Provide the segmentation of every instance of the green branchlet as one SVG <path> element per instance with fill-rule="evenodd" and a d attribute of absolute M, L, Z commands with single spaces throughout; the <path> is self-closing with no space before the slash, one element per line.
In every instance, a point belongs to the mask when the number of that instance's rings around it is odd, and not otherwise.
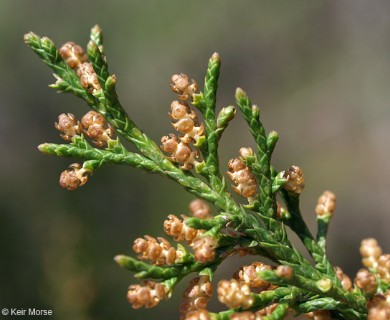
<path fill-rule="evenodd" d="M 91 30 L 90 37 L 91 41 L 95 43 L 98 47 L 100 52 L 103 54 L 104 54 L 103 41 L 103 36 L 102 29 L 97 25 L 95 25 Z"/>
<path fill-rule="evenodd" d="M 77 129 L 70 142 L 65 144 L 45 143 L 38 147 L 41 152 L 58 156 L 75 158 L 84 163 L 81 170 L 78 166 L 73 176 L 79 179 L 86 172 L 91 173 L 106 164 L 121 164 L 160 174 L 174 180 L 191 193 L 213 205 L 218 214 L 208 219 L 202 216 L 187 217 L 181 221 L 177 216 L 164 224 L 167 233 L 177 241 L 186 241 L 189 246 L 179 243 L 176 250 L 164 242 L 151 239 L 145 240 L 157 253 L 144 253 L 153 257 L 149 262 L 123 255 L 114 257 L 117 264 L 131 271 L 137 278 L 158 281 L 166 288 L 168 297 L 172 294 L 177 283 L 187 275 L 193 273 L 212 278 L 220 263 L 233 253 L 259 254 L 280 265 L 284 265 L 292 273 L 282 274 L 277 270 L 262 270 L 257 273 L 258 277 L 275 285 L 272 289 L 250 294 L 253 300 L 250 312 L 262 309 L 273 303 L 278 303 L 272 312 L 262 318 L 269 320 L 283 319 L 290 308 L 298 314 L 319 310 L 329 310 L 335 318 L 352 319 L 367 319 L 367 297 L 359 290 L 350 291 L 343 288 L 326 253 L 326 238 L 331 215 L 317 216 L 318 228 L 317 238 L 313 237 L 302 216 L 299 205 L 299 192 L 286 187 L 290 179 L 284 171 L 278 172 L 271 164 L 272 154 L 279 137 L 274 130 L 267 134 L 260 120 L 260 109 L 250 101 L 246 93 L 240 88 L 236 89 L 235 97 L 237 105 L 249 127 L 256 144 L 256 152 L 246 149 L 246 155 L 240 158 L 245 169 L 239 172 L 254 176 L 257 184 L 257 196 L 248 196 L 249 204 L 236 202 L 227 189 L 219 161 L 218 143 L 223 133 L 236 114 L 236 108 L 232 106 L 224 107 L 217 113 L 216 99 L 221 62 L 219 55 L 214 52 L 209 61 L 205 78 L 203 92 L 193 92 L 185 106 L 190 103 L 198 109 L 203 117 L 205 132 L 193 145 L 204 159 L 196 164 L 194 173 L 186 171 L 161 151 L 158 145 L 136 126 L 120 103 L 116 90 L 117 79 L 109 70 L 103 47 L 103 36 L 100 28 L 96 26 L 91 29 L 90 41 L 87 46 L 87 57 L 98 80 L 93 89 L 82 83 L 79 71 L 71 68 L 50 39 L 29 33 L 24 36 L 25 43 L 55 72 L 56 83 L 50 86 L 61 92 L 67 92 L 81 98 L 95 111 L 104 117 L 120 136 L 115 139 L 110 136 L 105 138 L 105 147 L 94 147 L 88 141 L 92 134 Z M 314 265 L 308 260 L 289 241 L 286 230 L 286 224 L 298 235 L 315 261 Z M 229 319 L 231 315 L 242 310 L 232 308 L 218 313 L 208 312 L 210 319 Z M 245 197 L 244 189 L 248 186 L 235 171 L 230 176 L 236 184 L 236 190 Z M 120 142 L 121 138 L 131 141 L 139 152 L 131 152 Z M 174 263 L 164 264 L 165 258 L 174 251 L 177 256 Z M 379 287 L 382 292 L 389 289 L 389 283 L 381 280 Z M 188 113 L 187 118 L 194 122 L 194 113 Z M 283 200 L 283 204 L 277 203 L 277 196 Z"/>
<path fill-rule="evenodd" d="M 221 138 L 222 134 L 227 127 L 230 122 L 234 119 L 236 113 L 236 109 L 232 106 L 227 106 L 229 107 L 222 108 L 218 115 L 217 120 L 217 127 L 215 131 L 219 139 Z"/>
<path fill-rule="evenodd" d="M 326 249 L 326 238 L 328 231 L 329 226 L 332 216 L 329 214 L 326 215 L 322 216 L 317 216 L 317 235 L 316 240 L 318 244 L 322 249 L 324 252 Z"/>

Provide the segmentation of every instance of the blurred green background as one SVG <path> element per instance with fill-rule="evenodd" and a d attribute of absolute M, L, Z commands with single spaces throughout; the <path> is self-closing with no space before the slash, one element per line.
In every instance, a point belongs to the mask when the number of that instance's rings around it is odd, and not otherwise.
<path fill-rule="evenodd" d="M 179 299 L 187 282 L 177 288 L 172 299 L 151 310 L 132 310 L 125 298 L 127 286 L 135 281 L 129 273 L 115 265 L 113 258 L 118 253 L 131 253 L 132 240 L 145 234 L 163 235 L 162 223 L 168 214 L 188 213 L 187 204 L 193 198 L 169 180 L 125 167 L 106 167 L 95 173 L 85 187 L 69 193 L 58 186 L 58 176 L 73 160 L 42 156 L 35 147 L 42 142 L 62 142 L 52 125 L 60 113 L 71 112 L 80 117 L 88 110 L 83 102 L 70 95 L 59 95 L 46 86 L 54 81 L 51 71 L 23 44 L 22 35 L 29 31 L 48 36 L 59 46 L 70 39 L 86 46 L 91 26 L 97 23 L 103 28 L 110 71 L 117 75 L 119 95 L 124 106 L 136 123 L 155 140 L 172 131 L 167 112 L 174 97 L 168 86 L 172 73 L 185 72 L 201 84 L 209 56 L 216 51 L 221 54 L 222 64 L 218 100 L 219 108 L 234 103 L 234 91 L 237 86 L 244 88 L 254 102 L 261 106 L 263 122 L 268 130 L 278 130 L 280 138 L 274 157 L 274 166 L 282 171 L 294 163 L 303 167 L 306 178 L 306 188 L 302 196 L 303 213 L 315 231 L 314 205 L 323 190 L 330 189 L 337 194 L 337 208 L 329 235 L 329 253 L 331 260 L 353 276 L 360 266 L 359 244 L 362 237 L 375 236 L 385 251 L 389 253 L 390 131 L 390 17 L 390 2 L 357 0 L 335 1 L 203 1 L 40 1 L 0 0 L 0 6 L 0 165 L 0 307 L 35 308 L 53 309 L 56 319 L 177 319 Z M 240 147 L 254 145 L 239 114 L 226 132 L 221 143 L 221 164 L 237 155 Z M 248 258 L 241 260 L 233 257 L 221 267 L 216 279 L 230 277 L 240 263 L 253 261 Z"/>

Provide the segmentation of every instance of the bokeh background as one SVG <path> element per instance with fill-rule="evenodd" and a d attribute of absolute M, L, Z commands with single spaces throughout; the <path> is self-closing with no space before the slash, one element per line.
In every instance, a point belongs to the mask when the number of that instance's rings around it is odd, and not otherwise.
<path fill-rule="evenodd" d="M 125 167 L 106 167 L 96 172 L 87 185 L 74 192 L 68 192 L 58 187 L 58 176 L 73 160 L 42 156 L 35 147 L 42 142 L 62 142 L 52 124 L 60 113 L 72 112 L 80 118 L 88 109 L 84 103 L 71 95 L 60 95 L 46 86 L 53 82 L 52 72 L 23 44 L 22 35 L 30 30 L 50 37 L 59 46 L 70 39 L 84 45 L 88 42 L 90 28 L 97 23 L 103 28 L 110 71 L 117 75 L 120 99 L 135 122 L 155 140 L 172 131 L 167 115 L 170 103 L 175 98 L 168 86 L 172 73 L 185 72 L 201 84 L 209 56 L 215 51 L 220 52 L 222 63 L 218 100 L 219 107 L 234 104 L 234 91 L 237 86 L 243 87 L 254 102 L 261 106 L 262 118 L 267 130 L 275 129 L 280 135 L 274 158 L 274 166 L 282 171 L 294 163 L 303 167 L 306 178 L 306 188 L 302 196 L 303 213 L 315 232 L 314 208 L 318 196 L 327 188 L 337 194 L 337 210 L 330 229 L 328 250 L 332 261 L 353 276 L 360 267 L 359 244 L 363 237 L 375 236 L 389 253 L 390 133 L 390 21 L 389 16 L 390 2 L 356 0 L 334 1 L 249 1 L 89 1 L 39 1 L 1 0 L 0 5 L 0 254 L 0 307 L 53 309 L 55 319 L 177 319 L 179 301 L 185 285 L 179 286 L 172 299 L 151 310 L 132 310 L 125 298 L 128 285 L 136 282 L 128 272 L 116 266 L 112 258 L 119 253 L 130 254 L 132 241 L 143 234 L 163 235 L 162 223 L 167 215 L 186 213 L 190 196 L 169 180 Z M 238 154 L 239 147 L 254 145 L 239 114 L 226 132 L 221 143 L 221 164 Z M 222 265 L 216 279 L 227 278 L 244 261 L 233 257 Z"/>

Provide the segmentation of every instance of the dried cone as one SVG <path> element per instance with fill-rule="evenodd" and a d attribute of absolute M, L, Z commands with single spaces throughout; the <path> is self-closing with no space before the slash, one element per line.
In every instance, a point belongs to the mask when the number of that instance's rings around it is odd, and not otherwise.
<path fill-rule="evenodd" d="M 380 246 L 378 244 L 377 240 L 373 238 L 366 238 L 368 239 L 363 239 L 360 246 L 360 253 L 362 257 L 362 262 L 365 267 L 370 268 L 376 268 L 378 264 L 378 259 L 381 255 L 382 254 L 382 250 Z"/>
<path fill-rule="evenodd" d="M 102 115 L 94 111 L 90 111 L 84 115 L 81 121 L 84 131 L 85 135 L 90 138 L 95 145 L 99 147 L 106 146 L 108 141 L 113 137 L 114 131 L 112 127 L 110 126 Z"/>
<path fill-rule="evenodd" d="M 65 113 L 58 115 L 58 122 L 55 123 L 55 127 L 59 132 L 60 130 L 60 135 L 64 140 L 69 141 L 75 136 L 80 134 L 82 130 L 82 128 L 81 124 L 72 113 L 64 114 Z"/>
<path fill-rule="evenodd" d="M 191 147 L 186 143 L 178 141 L 175 135 L 171 134 L 169 136 L 165 136 L 161 138 L 161 149 L 166 152 L 171 154 L 169 159 L 174 162 L 181 163 L 180 168 L 184 170 L 190 170 L 198 163 L 196 159 L 199 155 L 196 150 L 192 151 Z"/>
<path fill-rule="evenodd" d="M 88 181 L 88 175 L 92 173 L 90 170 L 83 168 L 80 164 L 76 163 L 70 165 L 68 169 L 62 172 L 60 176 L 59 183 L 61 187 L 71 191 L 74 190 L 83 185 Z"/>
<path fill-rule="evenodd" d="M 373 294 L 377 291 L 378 285 L 378 284 L 375 277 L 369 270 L 365 269 L 360 269 L 357 274 L 355 280 L 355 285 L 361 289 L 361 290 L 367 294 Z"/>
<path fill-rule="evenodd" d="M 368 303 L 368 320 L 389 320 L 390 318 L 390 292 L 389 290 L 382 294 L 376 294 Z"/>
<path fill-rule="evenodd" d="M 183 294 L 183 299 L 180 308 L 181 319 L 187 319 L 189 313 L 198 310 L 206 310 L 209 301 L 213 293 L 213 289 L 212 285 L 208 276 L 200 276 L 192 279 L 189 285 Z"/>
<path fill-rule="evenodd" d="M 260 320 L 263 319 L 263 316 L 269 316 L 275 309 L 278 305 L 277 303 L 274 303 L 262 309 L 257 312 L 256 313 L 257 317 L 256 320 Z"/>
<path fill-rule="evenodd" d="M 378 266 L 377 267 L 377 271 L 379 278 L 380 278 L 389 283 L 390 283 L 390 254 L 385 254 L 380 256 L 377 262 Z"/>
<path fill-rule="evenodd" d="M 245 309 L 250 308 L 254 301 L 249 285 L 240 282 L 235 279 L 229 280 L 223 280 L 219 282 L 218 287 L 218 298 L 220 302 L 224 304 L 229 308 L 236 308 L 241 307 Z"/>
<path fill-rule="evenodd" d="M 256 184 L 256 180 L 250 168 L 245 165 L 242 160 L 238 158 L 234 158 L 229 161 L 228 166 L 229 170 L 227 173 L 228 177 L 236 184 L 233 187 L 234 191 L 249 200 L 256 194 L 257 190 Z"/>
<path fill-rule="evenodd" d="M 97 75 L 93 68 L 92 63 L 84 62 L 79 68 L 77 71 L 77 74 L 80 79 L 81 84 L 83 88 L 89 89 L 88 91 L 93 94 L 101 90 L 101 86 Z"/>
<path fill-rule="evenodd" d="M 59 52 L 61 56 L 65 61 L 72 69 L 76 69 L 80 67 L 80 65 L 88 60 L 88 58 L 81 46 L 80 46 L 74 42 L 66 42 L 59 50 Z"/>
<path fill-rule="evenodd" d="M 352 282 L 350 278 L 346 275 L 340 267 L 335 266 L 334 269 L 336 273 L 336 275 L 340 282 L 344 290 L 351 291 L 352 291 Z"/>
<path fill-rule="evenodd" d="M 204 126 L 202 123 L 199 127 L 197 117 L 194 111 L 190 109 L 187 105 L 180 102 L 176 100 L 171 103 L 171 113 L 169 114 L 172 119 L 175 120 L 172 124 L 175 129 L 180 132 L 184 134 L 184 136 L 180 137 L 180 140 L 185 143 L 190 143 L 197 142 L 204 132 Z"/>
<path fill-rule="evenodd" d="M 179 142 L 174 134 L 170 134 L 169 136 L 163 136 L 161 139 L 161 149 L 165 152 L 172 154 L 175 153 L 175 152 L 178 147 Z"/>
<path fill-rule="evenodd" d="M 170 265 L 175 263 L 177 259 L 181 258 L 181 252 L 176 250 L 172 247 L 168 241 L 161 237 L 156 238 L 146 235 L 145 234 L 144 238 L 137 238 L 134 242 L 133 246 L 133 250 L 138 254 L 139 254 L 138 258 L 144 260 L 150 260 L 153 264 L 158 265 Z"/>
<path fill-rule="evenodd" d="M 335 208 L 335 203 L 336 199 L 335 194 L 329 191 L 325 191 L 319 198 L 315 210 L 317 215 L 319 216 L 323 216 L 328 215 L 333 216 L 333 215 Z"/>
<path fill-rule="evenodd" d="M 190 83 L 190 81 L 188 76 L 182 73 L 180 74 L 174 74 L 171 79 L 173 83 L 170 86 L 173 91 L 178 94 L 178 98 L 181 100 L 187 100 L 191 99 L 193 94 L 197 91 L 198 87 L 196 82 L 192 79 Z"/>
<path fill-rule="evenodd" d="M 196 260 L 201 263 L 206 263 L 211 261 L 215 259 L 215 255 L 216 255 L 215 251 L 216 245 L 215 239 L 209 236 L 205 236 L 200 238 L 193 242 L 193 247 L 195 260 Z"/>
<path fill-rule="evenodd" d="M 292 268 L 290 266 L 284 265 L 279 265 L 276 269 L 275 274 L 276 272 L 276 275 L 282 278 L 287 279 L 292 279 L 293 275 L 294 277 L 294 272 Z"/>
<path fill-rule="evenodd" d="M 171 119 L 175 120 L 179 120 L 184 118 L 188 115 L 192 115 L 192 119 L 196 119 L 196 115 L 189 107 L 186 103 L 182 103 L 176 100 L 174 100 L 171 104 L 171 111 L 172 112 L 168 113 Z"/>
<path fill-rule="evenodd" d="M 185 216 L 183 216 L 183 220 L 179 219 L 176 215 L 169 215 L 167 220 L 164 221 L 164 230 L 168 235 L 173 237 L 175 241 L 187 241 L 188 244 L 192 244 L 194 240 L 199 238 L 205 231 L 195 229 L 190 227 L 185 224 Z"/>
<path fill-rule="evenodd" d="M 192 216 L 201 219 L 210 219 L 211 217 L 210 209 L 206 202 L 200 199 L 195 199 L 190 203 L 189 208 Z"/>
<path fill-rule="evenodd" d="M 131 285 L 128 291 L 127 298 L 130 303 L 135 310 L 144 306 L 147 308 L 151 308 L 155 306 L 163 299 L 167 298 L 167 291 L 165 286 L 159 283 L 154 282 L 150 281 L 146 281 L 143 286 L 139 285 Z"/>
<path fill-rule="evenodd" d="M 293 165 L 286 172 L 285 170 L 284 176 L 287 180 L 286 184 L 284 186 L 285 189 L 290 192 L 296 194 L 300 194 L 304 188 L 304 176 L 301 168 L 297 166 Z"/>
<path fill-rule="evenodd" d="M 268 270 L 272 270 L 273 268 L 269 265 L 265 264 L 261 262 L 255 262 L 248 266 L 243 266 L 236 275 L 235 278 L 238 280 L 247 284 L 252 288 L 257 288 L 261 291 L 266 290 L 271 286 L 270 282 L 268 282 L 259 277 L 258 273 L 259 271 Z"/>

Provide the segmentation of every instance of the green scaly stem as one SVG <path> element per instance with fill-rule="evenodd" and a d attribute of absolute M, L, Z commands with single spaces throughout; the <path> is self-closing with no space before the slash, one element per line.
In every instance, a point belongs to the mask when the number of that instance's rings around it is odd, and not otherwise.
<path fill-rule="evenodd" d="M 204 234 L 219 240 L 215 260 L 202 264 L 195 261 L 194 257 L 186 251 L 180 264 L 169 266 L 157 266 L 126 256 L 117 256 L 115 260 L 122 266 L 136 273 L 137 278 L 150 278 L 161 280 L 171 291 L 182 278 L 190 273 L 196 272 L 212 276 L 218 265 L 238 248 L 252 248 L 256 253 L 293 268 L 295 274 L 290 279 L 280 278 L 272 271 L 259 272 L 262 278 L 280 286 L 274 290 L 266 291 L 254 296 L 253 312 L 273 302 L 278 302 L 277 308 L 264 319 L 275 320 L 283 319 L 289 306 L 300 313 L 322 309 L 332 311 L 332 316 L 338 319 L 366 319 L 366 298 L 359 289 L 351 293 L 343 289 L 325 252 L 326 238 L 329 220 L 319 219 L 317 239 L 313 237 L 303 219 L 299 207 L 299 196 L 290 194 L 282 188 L 285 182 L 284 177 L 271 167 L 271 157 L 279 136 L 273 130 L 267 136 L 259 117 L 259 108 L 253 106 L 245 93 L 239 88 L 236 92 L 236 101 L 257 144 L 257 154 L 244 160 L 252 170 L 259 184 L 259 198 L 245 208 L 235 202 L 227 191 L 219 169 L 218 142 L 223 132 L 234 116 L 236 110 L 231 106 L 224 108 L 216 117 L 216 98 L 220 68 L 219 54 L 213 54 L 209 61 L 204 86 L 204 93 L 194 95 L 194 104 L 201 112 L 205 122 L 206 138 L 199 146 L 205 161 L 199 171 L 206 178 L 207 183 L 180 169 L 165 156 L 157 144 L 138 128 L 122 107 L 116 91 L 116 76 L 110 75 L 103 49 L 103 39 L 100 27 L 96 26 L 92 29 L 87 49 L 88 57 L 98 77 L 101 89 L 93 90 L 82 87 L 78 76 L 61 57 L 53 42 L 45 37 L 41 38 L 33 33 L 25 35 L 25 41 L 55 73 L 57 81 L 52 87 L 64 92 L 70 92 L 81 98 L 94 110 L 102 114 L 121 136 L 132 142 L 141 154 L 130 152 L 118 140 L 110 140 L 105 150 L 94 148 L 81 136 L 75 136 L 70 144 L 56 144 L 46 143 L 39 146 L 41 152 L 66 157 L 74 157 L 84 161 L 84 167 L 92 171 L 106 164 L 122 164 L 161 174 L 179 183 L 191 193 L 214 204 L 220 214 L 207 222 L 192 217 L 186 220 L 187 225 L 207 230 Z M 281 194 L 290 215 L 284 221 L 300 238 L 316 262 L 315 267 L 289 242 L 283 222 L 275 220 L 277 191 Z M 211 314 L 211 319 L 229 319 L 230 315 L 238 310 L 230 310 Z M 330 279 L 328 288 L 319 284 L 325 279 Z M 389 286 L 380 284 L 380 289 L 385 290 Z"/>
<path fill-rule="evenodd" d="M 258 165 L 253 167 L 253 172 L 258 180 L 259 186 L 259 199 L 265 215 L 269 217 L 273 217 L 276 209 L 276 200 L 274 194 L 272 193 L 271 166 L 270 162 L 271 158 L 271 152 L 268 152 L 267 145 L 267 139 L 264 128 L 259 118 L 259 114 L 260 112 L 258 107 L 251 104 L 251 102 L 245 92 L 241 89 L 237 87 L 236 94 L 236 102 L 245 119 L 248 124 L 253 137 L 255 140 L 257 148 Z"/>

